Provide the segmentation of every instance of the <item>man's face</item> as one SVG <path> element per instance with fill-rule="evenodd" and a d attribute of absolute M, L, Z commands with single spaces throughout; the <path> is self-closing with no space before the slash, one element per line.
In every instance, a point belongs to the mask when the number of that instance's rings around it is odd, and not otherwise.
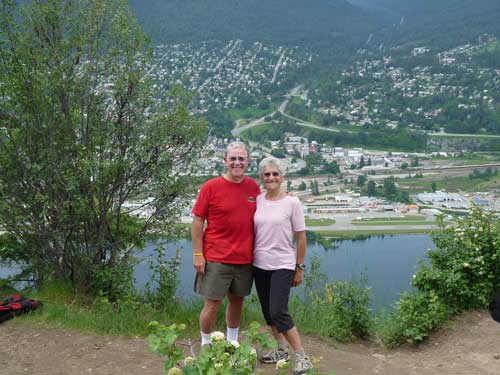
<path fill-rule="evenodd" d="M 239 148 L 234 148 L 229 151 L 226 155 L 224 159 L 226 165 L 228 169 L 227 176 L 232 180 L 237 181 L 242 179 L 247 168 L 249 163 L 248 155 L 245 149 Z"/>

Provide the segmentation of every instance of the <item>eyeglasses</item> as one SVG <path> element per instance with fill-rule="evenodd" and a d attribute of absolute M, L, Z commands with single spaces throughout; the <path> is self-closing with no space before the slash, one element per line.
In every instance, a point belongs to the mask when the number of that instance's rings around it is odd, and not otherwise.
<path fill-rule="evenodd" d="M 272 175 L 273 177 L 277 177 L 281 175 L 280 174 L 279 172 L 264 172 L 263 175 L 265 177 L 270 177 Z"/>
<path fill-rule="evenodd" d="M 237 157 L 228 157 L 229 161 L 234 162 L 236 161 L 243 162 L 247 159 L 244 157 L 239 156 Z"/>

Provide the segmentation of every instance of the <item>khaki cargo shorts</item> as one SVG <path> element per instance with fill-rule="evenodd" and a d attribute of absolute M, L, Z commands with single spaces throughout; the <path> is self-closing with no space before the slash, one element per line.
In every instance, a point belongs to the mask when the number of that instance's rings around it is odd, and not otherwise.
<path fill-rule="evenodd" d="M 243 297 L 249 295 L 252 287 L 253 279 L 252 264 L 227 264 L 212 262 L 207 262 L 204 275 L 197 273 L 195 283 L 195 292 L 202 295 L 206 298 L 213 300 L 222 300 L 229 291 L 236 296 Z"/>

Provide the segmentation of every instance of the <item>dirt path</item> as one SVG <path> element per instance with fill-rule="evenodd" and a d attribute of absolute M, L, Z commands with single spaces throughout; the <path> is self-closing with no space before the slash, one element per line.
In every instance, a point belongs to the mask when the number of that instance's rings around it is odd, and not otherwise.
<path fill-rule="evenodd" d="M 336 375 L 353 374 L 410 375 L 500 375 L 500 324 L 494 322 L 486 312 L 474 312 L 465 314 L 452 322 L 449 327 L 432 336 L 429 340 L 418 348 L 404 347 L 391 351 L 385 351 L 371 344 L 363 342 L 345 345 L 341 344 L 330 346 L 312 337 L 304 337 L 304 345 L 313 356 L 323 357 L 317 368 L 324 372 L 335 370 Z M 99 336 L 60 329 L 54 329 L 28 324 L 19 319 L 0 324 L 0 375 L 34 374 L 39 375 L 126 375 L 138 374 L 145 375 L 162 374 L 162 360 L 149 352 L 147 342 L 143 339 Z M 262 368 L 266 375 L 274 374 L 273 366 L 269 365 Z"/>

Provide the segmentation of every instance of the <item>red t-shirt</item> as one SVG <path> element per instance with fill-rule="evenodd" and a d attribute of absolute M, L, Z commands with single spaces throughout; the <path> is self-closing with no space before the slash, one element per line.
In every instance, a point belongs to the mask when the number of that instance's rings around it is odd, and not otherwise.
<path fill-rule="evenodd" d="M 256 208 L 256 198 L 260 193 L 260 188 L 253 179 L 246 177 L 239 184 L 227 180 L 222 176 L 208 181 L 202 186 L 197 200 L 193 208 L 192 213 L 207 220 L 207 225 L 203 237 L 203 252 L 207 261 L 232 264 L 251 264 L 253 260 L 254 229 L 253 218 Z"/>

